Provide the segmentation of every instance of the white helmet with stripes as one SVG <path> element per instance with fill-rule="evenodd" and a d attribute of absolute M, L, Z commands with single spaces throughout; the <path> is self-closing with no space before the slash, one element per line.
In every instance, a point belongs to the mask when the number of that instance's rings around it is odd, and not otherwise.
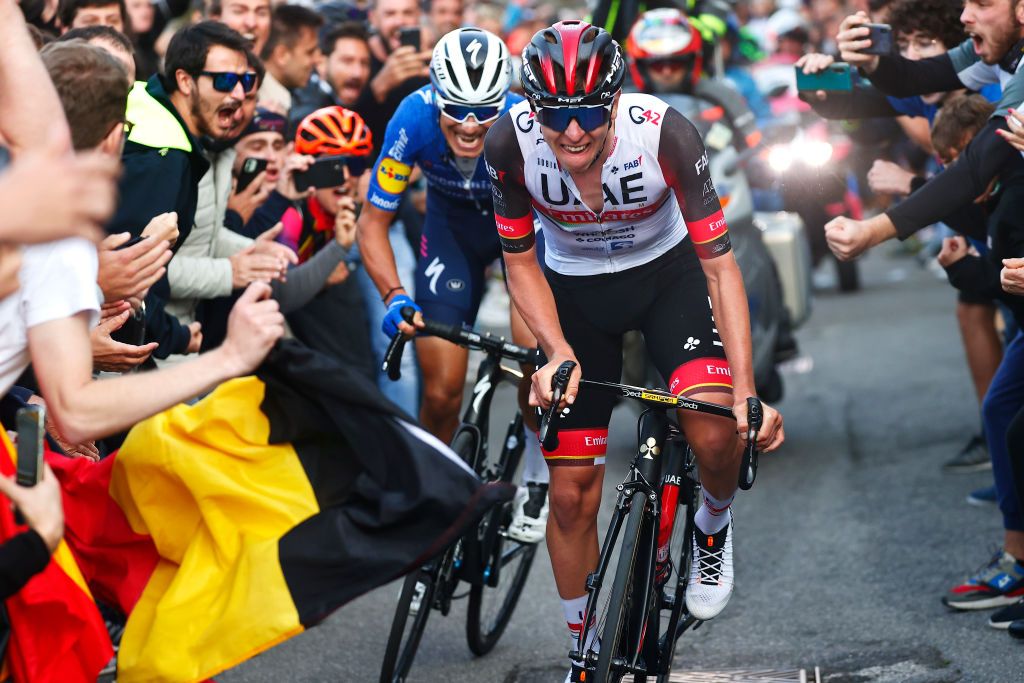
<path fill-rule="evenodd" d="M 512 82 L 511 62 L 508 48 L 498 36 L 479 28 L 468 27 L 458 29 L 443 36 L 434 48 L 431 63 L 431 81 L 438 97 L 448 103 L 473 106 L 486 105 L 502 105 Z"/>

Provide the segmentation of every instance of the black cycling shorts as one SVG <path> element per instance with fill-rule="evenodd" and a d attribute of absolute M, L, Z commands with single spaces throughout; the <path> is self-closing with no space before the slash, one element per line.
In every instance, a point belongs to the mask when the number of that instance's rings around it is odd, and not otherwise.
<path fill-rule="evenodd" d="M 705 276 L 688 236 L 670 251 L 649 263 L 617 273 L 582 276 L 566 276 L 547 270 L 546 275 L 553 293 L 563 334 L 579 360 L 584 379 L 619 382 L 622 374 L 622 341 L 624 333 L 633 330 L 641 331 L 652 360 L 674 394 L 687 396 L 707 391 L 732 392 L 732 379 L 724 348 L 713 319 Z M 609 394 L 583 389 L 559 423 L 559 448 L 544 455 L 549 465 L 597 465 L 604 464 L 608 427 L 615 397 Z"/>

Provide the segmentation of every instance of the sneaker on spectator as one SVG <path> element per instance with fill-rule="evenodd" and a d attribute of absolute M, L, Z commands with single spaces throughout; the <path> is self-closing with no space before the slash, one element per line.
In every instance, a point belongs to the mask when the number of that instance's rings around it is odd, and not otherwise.
<path fill-rule="evenodd" d="M 708 620 L 718 615 L 727 604 L 733 591 L 734 584 L 732 548 L 732 515 L 730 510 L 730 523 L 715 534 L 705 534 L 695 524 L 693 538 L 693 556 L 691 562 L 691 569 L 685 596 L 687 611 L 698 620 Z"/>
<path fill-rule="evenodd" d="M 989 625 L 994 628 L 1001 629 L 1008 629 L 1012 622 L 1024 620 L 1024 599 L 997 611 L 989 618 Z"/>
<path fill-rule="evenodd" d="M 960 610 L 969 610 L 986 609 L 1009 605 L 1024 597 L 1024 567 L 1012 556 L 1001 549 L 994 554 L 989 563 L 966 581 L 950 590 L 943 599 L 943 603 L 952 608 Z"/>
<path fill-rule="evenodd" d="M 993 505 L 997 503 L 997 493 L 995 485 L 984 487 L 971 492 L 966 498 L 966 503 L 977 506 L 982 506 Z"/>
<path fill-rule="evenodd" d="M 973 472 L 991 469 L 992 465 L 984 437 L 979 434 L 971 437 L 967 443 L 958 454 L 944 464 L 943 469 L 950 472 Z"/>
<path fill-rule="evenodd" d="M 523 543 L 537 543 L 545 537 L 549 509 L 548 500 L 548 485 L 529 481 L 526 486 L 518 488 L 513 505 L 513 517 L 508 529 L 508 537 Z"/>
<path fill-rule="evenodd" d="M 1024 620 L 1018 620 L 1011 623 L 1008 628 L 1008 631 L 1011 636 L 1018 639 L 1024 640 Z"/>

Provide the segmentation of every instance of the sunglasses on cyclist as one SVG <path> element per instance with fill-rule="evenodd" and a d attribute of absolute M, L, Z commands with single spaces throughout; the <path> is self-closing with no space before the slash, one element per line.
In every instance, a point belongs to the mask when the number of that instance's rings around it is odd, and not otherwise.
<path fill-rule="evenodd" d="M 537 106 L 536 113 L 540 125 L 560 133 L 565 131 L 574 118 L 584 131 L 589 132 L 609 123 L 611 114 L 611 105 L 602 105 L 571 107 L 555 107 Z"/>
<path fill-rule="evenodd" d="M 248 72 L 243 74 L 239 74 L 234 72 L 222 72 L 202 71 L 199 75 L 211 77 L 214 89 L 219 92 L 226 93 L 231 93 L 240 81 L 242 85 L 243 91 L 247 93 L 252 91 L 256 84 L 257 78 L 257 74 L 253 72 Z"/>
<path fill-rule="evenodd" d="M 453 103 L 437 98 L 436 100 L 439 108 L 444 116 L 458 123 L 464 123 L 468 120 L 470 116 L 474 117 L 477 123 L 482 124 L 490 122 L 498 118 L 501 114 L 503 102 L 493 105 L 478 106 L 462 105 Z"/>

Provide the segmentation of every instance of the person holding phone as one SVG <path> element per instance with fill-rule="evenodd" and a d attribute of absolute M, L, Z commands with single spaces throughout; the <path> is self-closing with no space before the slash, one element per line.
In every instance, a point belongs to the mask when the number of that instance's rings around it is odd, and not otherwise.
<path fill-rule="evenodd" d="M 492 229 L 495 205 L 490 190 L 491 170 L 483 160 L 484 137 L 490 126 L 523 99 L 508 92 L 511 82 L 511 63 L 508 49 L 499 37 L 479 28 L 463 28 L 445 35 L 437 44 L 431 64 L 431 84 L 407 96 L 389 125 L 382 154 L 371 177 L 366 204 L 359 220 L 359 241 L 362 258 L 386 308 L 381 327 L 385 340 L 399 333 L 413 336 L 423 317 L 443 323 L 473 325 L 484 292 L 486 268 L 501 255 L 500 241 Z M 444 442 L 450 441 L 457 425 L 468 361 L 468 351 L 436 337 L 416 337 L 416 352 L 421 364 L 424 391 L 419 416 L 424 427 Z M 402 200 L 415 165 L 422 171 L 427 183 L 427 210 L 414 284 L 415 299 L 406 288 L 410 283 L 400 279 L 387 233 Z M 535 438 L 527 439 L 525 485 L 520 491 L 510 534 L 526 543 L 542 540 L 547 517 L 547 470 Z M 516 342 L 529 346 L 535 343 L 520 319 L 513 314 L 512 327 Z M 404 321 L 400 311 L 408 305 L 419 313 L 415 327 Z M 521 398 L 524 406 L 527 385 L 524 381 Z M 532 411 L 522 411 L 531 420 Z"/>
<path fill-rule="evenodd" d="M 38 483 L 32 486 L 19 485 L 14 479 L 0 474 L 0 492 L 21 515 L 29 528 L 0 545 L 0 600 L 4 600 L 15 594 L 35 575 L 42 572 L 63 537 L 64 521 L 60 487 L 52 470 L 44 463 Z M 11 514 L 10 511 L 0 511 L 0 515 Z"/>

